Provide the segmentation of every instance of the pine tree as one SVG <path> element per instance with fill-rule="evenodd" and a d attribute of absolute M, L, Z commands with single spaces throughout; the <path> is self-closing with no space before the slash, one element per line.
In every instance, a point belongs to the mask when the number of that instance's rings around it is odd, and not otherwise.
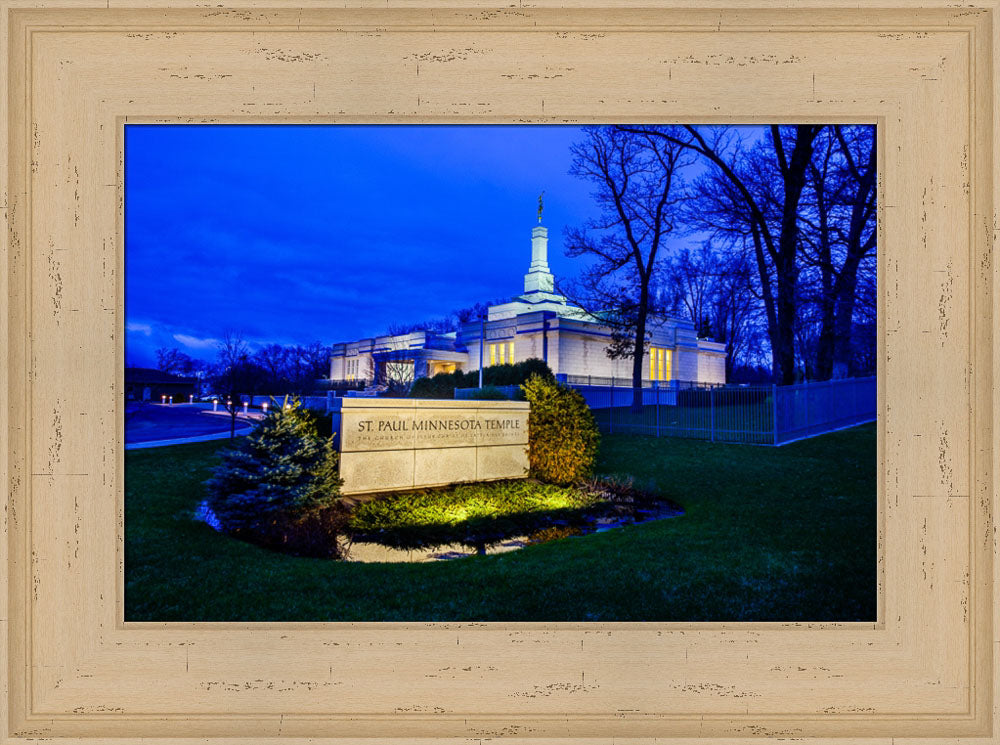
<path fill-rule="evenodd" d="M 208 504 L 226 531 L 260 531 L 270 524 L 303 521 L 338 503 L 341 481 L 339 474 L 339 453 L 334 449 L 332 439 L 320 437 L 314 417 L 295 400 L 269 413 L 237 447 L 221 452 L 222 461 L 206 484 L 209 493 Z"/>

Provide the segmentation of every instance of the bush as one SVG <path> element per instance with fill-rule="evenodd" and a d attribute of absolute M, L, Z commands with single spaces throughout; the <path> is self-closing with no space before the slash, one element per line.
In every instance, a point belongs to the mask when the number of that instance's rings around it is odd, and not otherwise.
<path fill-rule="evenodd" d="M 453 399 L 455 388 L 479 388 L 479 370 L 471 370 L 466 372 L 458 371 L 451 373 L 439 373 L 431 378 L 419 378 L 414 382 L 408 395 L 413 398 Z M 534 374 L 550 380 L 554 380 L 554 376 L 547 364 L 542 359 L 530 358 L 518 363 L 488 366 L 483 368 L 483 386 L 493 386 L 522 385 Z"/>
<path fill-rule="evenodd" d="M 271 411 L 236 448 L 221 451 L 222 463 L 214 470 L 212 478 L 205 482 L 208 489 L 208 506 L 215 514 L 224 530 L 269 545 L 289 543 L 291 534 L 304 532 L 308 534 L 328 533 L 335 522 L 342 481 L 339 476 L 339 456 L 330 439 L 319 436 L 315 418 L 296 401 L 292 401 L 287 408 Z M 327 546 L 329 556 L 336 554 L 336 544 Z M 318 555 L 314 548 L 305 550 L 311 555 Z"/>
<path fill-rule="evenodd" d="M 531 475 L 541 480 L 558 484 L 578 483 L 592 476 L 600 435 L 593 414 L 580 393 L 539 375 L 534 375 L 521 387 L 531 405 L 529 420 L 529 462 Z"/>
<path fill-rule="evenodd" d="M 496 387 L 487 385 L 482 388 L 475 390 L 471 397 L 474 400 L 508 400 L 508 396 L 503 391 Z"/>
<path fill-rule="evenodd" d="M 453 399 L 457 381 L 455 377 L 463 375 L 460 371 L 453 373 L 439 373 L 431 378 L 423 377 L 415 380 L 408 395 L 412 398 L 443 399 Z"/>

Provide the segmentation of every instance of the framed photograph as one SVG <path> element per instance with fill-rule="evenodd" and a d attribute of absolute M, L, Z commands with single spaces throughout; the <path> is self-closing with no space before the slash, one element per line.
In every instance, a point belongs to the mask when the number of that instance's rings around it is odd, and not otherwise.
<path fill-rule="evenodd" d="M 812 740 L 992 743 L 1000 726 L 998 652 L 994 349 L 997 215 L 997 4 L 720 4 L 574 2 L 530 7 L 436 2 L 270 7 L 265 3 L 1 2 L 4 46 L 4 391 L 4 658 L 3 741 L 282 741 L 599 742 Z"/>

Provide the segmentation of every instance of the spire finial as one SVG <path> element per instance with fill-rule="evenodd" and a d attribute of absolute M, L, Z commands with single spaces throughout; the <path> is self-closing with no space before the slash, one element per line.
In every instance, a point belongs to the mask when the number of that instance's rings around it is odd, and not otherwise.
<path fill-rule="evenodd" d="M 539 195 L 538 200 L 538 204 L 537 217 L 540 225 L 542 221 L 543 207 L 543 199 L 544 193 L 544 189 Z"/>

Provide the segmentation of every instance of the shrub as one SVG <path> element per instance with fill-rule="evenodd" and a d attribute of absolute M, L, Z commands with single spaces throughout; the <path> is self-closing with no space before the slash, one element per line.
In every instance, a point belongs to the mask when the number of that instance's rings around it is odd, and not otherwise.
<path fill-rule="evenodd" d="M 423 377 L 416 380 L 411 387 L 408 395 L 412 398 L 447 399 L 453 399 L 458 380 L 462 373 L 458 371 L 454 373 L 439 373 L 431 378 Z"/>
<path fill-rule="evenodd" d="M 474 388 L 479 386 L 479 370 L 472 370 L 465 372 L 459 370 L 452 373 L 439 373 L 431 378 L 420 378 L 413 383 L 409 395 L 413 398 L 453 399 L 455 388 Z M 534 374 L 554 381 L 554 376 L 547 364 L 542 359 L 530 358 L 518 363 L 488 366 L 483 368 L 483 386 L 493 386 L 522 385 Z"/>
<path fill-rule="evenodd" d="M 474 400 L 507 400 L 508 396 L 503 391 L 496 387 L 487 385 L 482 388 L 475 390 L 471 397 Z"/>
<path fill-rule="evenodd" d="M 531 475 L 541 480 L 558 484 L 579 483 L 592 475 L 600 436 L 593 414 L 580 393 L 539 375 L 534 375 L 521 387 L 531 405 L 529 420 L 529 462 Z"/>
<path fill-rule="evenodd" d="M 316 419 L 295 400 L 287 408 L 271 411 L 237 447 L 222 451 L 222 463 L 214 470 L 212 478 L 205 482 L 208 489 L 208 505 L 215 514 L 224 530 L 270 545 L 288 543 L 290 532 L 329 533 L 339 501 L 339 455 L 333 447 L 332 439 L 319 436 Z M 330 555 L 337 553 L 335 543 L 329 547 Z"/>

